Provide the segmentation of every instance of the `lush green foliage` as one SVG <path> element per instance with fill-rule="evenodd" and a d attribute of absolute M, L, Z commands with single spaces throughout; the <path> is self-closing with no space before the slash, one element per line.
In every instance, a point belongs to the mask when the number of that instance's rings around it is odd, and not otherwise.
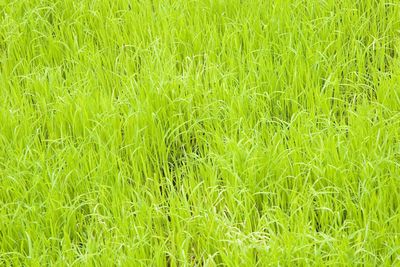
<path fill-rule="evenodd" d="M 387 0 L 275 0 L 130 1 L 126 0 L 77 1 L 71 0 L 2 0 L 0 7 L 0 265 L 89 265 L 170 266 L 199 265 L 213 266 L 224 264 L 231 266 L 272 265 L 390 265 L 400 264 L 400 20 L 400 3 Z"/>

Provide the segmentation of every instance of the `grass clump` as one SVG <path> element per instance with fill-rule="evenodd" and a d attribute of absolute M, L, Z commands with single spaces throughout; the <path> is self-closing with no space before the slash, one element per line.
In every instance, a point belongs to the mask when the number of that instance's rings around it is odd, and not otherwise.
<path fill-rule="evenodd" d="M 354 266 L 398 265 L 400 244 L 400 131 L 400 5 L 395 1 L 368 0 L 318 1 L 237 1 L 157 1 L 72 1 L 25 0 L 0 2 L 0 265 L 9 266 L 109 266 L 218 266 L 299 266 L 313 265 Z"/>

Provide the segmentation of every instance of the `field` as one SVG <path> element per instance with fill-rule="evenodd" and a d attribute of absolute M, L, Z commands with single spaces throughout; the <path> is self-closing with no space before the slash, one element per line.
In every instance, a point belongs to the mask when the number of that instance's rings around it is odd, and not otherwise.
<path fill-rule="evenodd" d="M 0 266 L 396 266 L 400 265 L 400 2 L 392 0 L 247 0 L 98 0 L 1 0 L 0 5 Z"/>

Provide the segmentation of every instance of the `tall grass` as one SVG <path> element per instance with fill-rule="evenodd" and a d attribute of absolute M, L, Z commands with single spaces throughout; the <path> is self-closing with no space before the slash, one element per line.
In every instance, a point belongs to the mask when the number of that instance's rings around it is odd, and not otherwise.
<path fill-rule="evenodd" d="M 344 0 L 304 1 L 300 0 L 252 1 L 226 0 L 175 1 L 161 0 L 141 1 L 7 0 L 0 2 L 0 265 L 9 266 L 138 266 L 255 266 L 354 265 L 358 266 L 399 265 L 400 259 L 400 3 L 388 0 Z"/>

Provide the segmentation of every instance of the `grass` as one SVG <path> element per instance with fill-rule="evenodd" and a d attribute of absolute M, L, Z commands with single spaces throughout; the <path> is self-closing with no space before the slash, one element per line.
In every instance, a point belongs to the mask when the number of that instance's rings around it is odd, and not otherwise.
<path fill-rule="evenodd" d="M 215 266 L 219 265 L 236 266 L 394 266 L 400 263 L 400 3 L 388 0 L 344 0 L 304 1 L 300 0 L 252 1 L 226 0 L 175 1 L 161 0 L 142 1 L 2 0 L 0 8 L 0 265 L 9 266 Z"/>

